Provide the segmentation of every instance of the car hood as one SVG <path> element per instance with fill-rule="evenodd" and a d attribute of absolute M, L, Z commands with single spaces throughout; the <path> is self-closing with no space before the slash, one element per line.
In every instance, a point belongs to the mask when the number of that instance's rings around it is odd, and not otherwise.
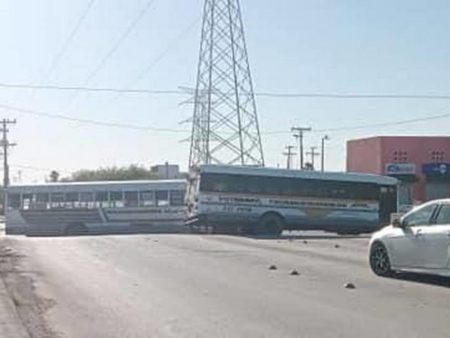
<path fill-rule="evenodd" d="M 392 225 L 389 225 L 381 229 L 373 234 L 371 239 L 371 243 L 376 240 L 384 237 L 393 232 L 394 228 Z"/>

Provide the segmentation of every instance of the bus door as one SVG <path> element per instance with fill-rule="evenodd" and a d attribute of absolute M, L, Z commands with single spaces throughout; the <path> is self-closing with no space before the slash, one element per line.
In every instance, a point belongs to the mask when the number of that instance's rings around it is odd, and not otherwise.
<path fill-rule="evenodd" d="M 397 212 L 397 190 L 395 186 L 380 186 L 379 209 L 379 220 L 381 225 L 389 224 L 391 214 Z"/>

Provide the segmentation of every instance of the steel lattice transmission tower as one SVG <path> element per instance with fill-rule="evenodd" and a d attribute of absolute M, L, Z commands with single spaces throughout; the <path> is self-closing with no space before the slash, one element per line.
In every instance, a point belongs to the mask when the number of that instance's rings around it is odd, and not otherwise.
<path fill-rule="evenodd" d="M 203 164 L 227 164 L 264 166 L 264 159 L 251 76 L 245 40 L 239 0 L 205 0 L 198 71 L 194 102 L 194 110 L 189 163 L 191 167 Z"/>

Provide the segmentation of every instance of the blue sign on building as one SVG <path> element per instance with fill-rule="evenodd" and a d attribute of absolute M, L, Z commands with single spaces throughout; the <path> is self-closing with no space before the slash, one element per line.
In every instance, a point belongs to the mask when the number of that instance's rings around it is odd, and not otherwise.
<path fill-rule="evenodd" d="M 422 172 L 426 175 L 431 176 L 450 176 L 450 163 L 426 163 L 428 164 L 423 164 L 422 168 Z"/>

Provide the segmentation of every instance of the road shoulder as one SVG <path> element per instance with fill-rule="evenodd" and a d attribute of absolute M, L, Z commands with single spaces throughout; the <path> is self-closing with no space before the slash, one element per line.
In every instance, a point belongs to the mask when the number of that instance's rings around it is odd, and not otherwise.
<path fill-rule="evenodd" d="M 44 316 L 46 312 L 52 305 L 50 301 L 40 298 L 35 291 L 33 275 L 32 271 L 25 271 L 21 266 L 21 261 L 23 257 L 18 250 L 14 248 L 10 239 L 1 237 L 0 242 L 0 337 L 11 338 L 34 337 L 54 337 L 58 336 L 47 326 Z"/>

